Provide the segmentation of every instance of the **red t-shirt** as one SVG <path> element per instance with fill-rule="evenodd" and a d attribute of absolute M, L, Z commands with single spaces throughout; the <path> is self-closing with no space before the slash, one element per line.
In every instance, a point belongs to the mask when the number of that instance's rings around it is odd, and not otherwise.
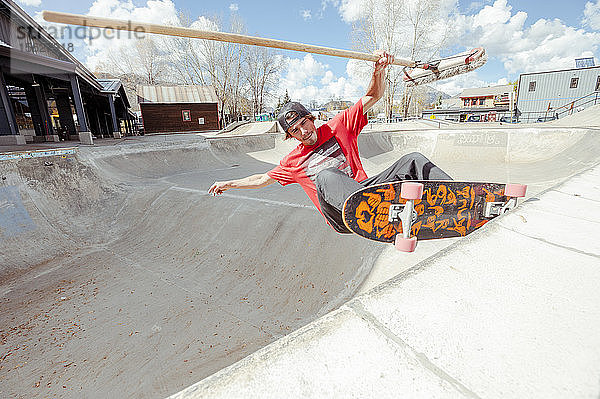
<path fill-rule="evenodd" d="M 359 100 L 356 104 L 338 114 L 332 119 L 317 129 L 318 135 L 317 142 L 311 146 L 299 145 L 280 161 L 280 165 L 266 173 L 284 186 L 291 183 L 299 183 L 320 212 L 321 211 L 314 182 L 316 175 L 324 169 L 334 167 L 344 172 L 350 177 L 359 182 L 367 178 L 366 174 L 360 160 L 357 141 L 358 134 L 367 123 L 367 118 L 364 114 L 362 100 Z"/>

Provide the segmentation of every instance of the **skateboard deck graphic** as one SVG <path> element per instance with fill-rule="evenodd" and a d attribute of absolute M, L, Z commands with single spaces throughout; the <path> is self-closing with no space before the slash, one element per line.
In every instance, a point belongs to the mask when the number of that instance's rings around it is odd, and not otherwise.
<path fill-rule="evenodd" d="M 481 227 L 490 220 L 516 205 L 516 198 L 504 196 L 505 184 L 477 182 L 441 181 L 411 181 L 411 183 L 421 183 L 423 187 L 422 197 L 413 200 L 414 208 L 410 222 L 403 224 L 411 226 L 408 237 L 415 237 L 419 240 L 428 240 L 464 236 Z M 355 233 L 369 239 L 384 242 L 394 242 L 397 234 L 403 235 L 403 225 L 398 214 L 402 211 L 407 200 L 400 197 L 402 181 L 369 186 L 356 192 L 346 200 L 343 211 L 343 219 L 347 227 Z"/>

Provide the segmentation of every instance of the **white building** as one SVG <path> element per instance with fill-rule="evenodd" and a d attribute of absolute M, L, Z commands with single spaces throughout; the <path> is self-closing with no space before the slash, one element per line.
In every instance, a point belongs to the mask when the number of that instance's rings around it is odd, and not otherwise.
<path fill-rule="evenodd" d="M 542 119 L 560 117 L 595 104 L 600 104 L 600 66 L 581 68 L 522 74 L 519 78 L 517 107 L 520 121 L 535 121 Z"/>

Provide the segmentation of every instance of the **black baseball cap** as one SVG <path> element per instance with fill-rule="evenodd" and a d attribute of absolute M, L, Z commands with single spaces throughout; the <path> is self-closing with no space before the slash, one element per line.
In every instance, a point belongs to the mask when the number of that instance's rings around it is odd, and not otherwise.
<path fill-rule="evenodd" d="M 301 104 L 298 102 L 289 102 L 284 105 L 280 112 L 278 117 L 278 121 L 282 128 L 287 134 L 288 129 L 304 116 L 311 115 L 309 111 Z M 288 121 L 286 117 L 290 112 L 294 112 L 296 115 L 294 118 Z"/>

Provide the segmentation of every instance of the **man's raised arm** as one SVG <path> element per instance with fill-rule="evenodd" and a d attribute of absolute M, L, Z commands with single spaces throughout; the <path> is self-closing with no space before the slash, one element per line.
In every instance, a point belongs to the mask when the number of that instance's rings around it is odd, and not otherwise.
<path fill-rule="evenodd" d="M 209 193 L 213 195 L 217 195 L 221 194 L 225 191 L 232 188 L 241 189 L 255 189 L 264 187 L 271 184 L 276 181 L 270 177 L 266 174 L 258 174 L 250 176 L 241 179 L 226 181 L 218 181 L 213 184 L 209 189 Z"/>
<path fill-rule="evenodd" d="M 363 109 L 363 113 L 366 114 L 381 98 L 385 91 L 385 71 L 388 65 L 389 65 L 394 61 L 394 57 L 390 54 L 382 50 L 376 50 L 373 55 L 380 56 L 379 60 L 375 62 L 375 68 L 365 96 L 362 97 Z"/>

